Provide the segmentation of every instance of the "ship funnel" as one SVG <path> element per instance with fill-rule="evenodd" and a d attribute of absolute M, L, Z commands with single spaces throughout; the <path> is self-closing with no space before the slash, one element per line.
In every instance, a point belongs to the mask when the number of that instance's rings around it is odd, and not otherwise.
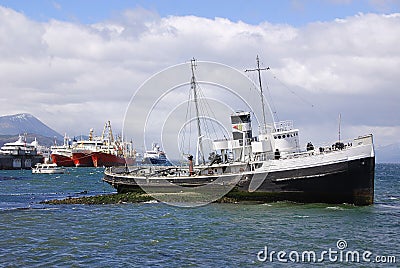
<path fill-rule="evenodd" d="M 252 137 L 251 119 L 250 112 L 237 112 L 231 115 L 232 132 L 234 141 L 235 140 L 243 140 L 243 131 L 245 134 L 245 138 L 247 139 L 251 139 Z"/>

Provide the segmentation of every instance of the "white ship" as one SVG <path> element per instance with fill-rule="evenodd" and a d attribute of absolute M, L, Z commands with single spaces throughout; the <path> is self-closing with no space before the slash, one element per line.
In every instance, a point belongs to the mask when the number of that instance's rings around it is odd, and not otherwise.
<path fill-rule="evenodd" d="M 152 150 L 150 150 L 146 151 L 143 155 L 143 162 L 148 164 L 159 165 L 170 165 L 170 164 L 166 156 L 165 152 L 161 150 L 159 145 L 157 144 L 159 143 L 153 143 L 152 146 Z"/>
<path fill-rule="evenodd" d="M 32 143 L 28 143 L 25 136 L 19 135 L 18 141 L 6 143 L 0 148 L 0 169 L 29 169 L 33 166 L 38 163 L 42 163 L 44 160 L 43 154 L 39 154 L 37 147 L 38 145 L 35 139 Z"/>

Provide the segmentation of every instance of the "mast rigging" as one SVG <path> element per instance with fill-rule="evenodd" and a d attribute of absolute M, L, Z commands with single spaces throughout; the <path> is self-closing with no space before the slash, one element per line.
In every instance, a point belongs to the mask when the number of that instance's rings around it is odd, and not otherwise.
<path fill-rule="evenodd" d="M 257 54 L 256 60 L 257 64 L 257 68 L 253 69 L 246 69 L 245 72 L 249 72 L 256 71 L 258 72 L 258 76 L 259 82 L 260 92 L 262 108 L 263 123 L 263 127 L 267 126 L 266 125 L 265 110 L 264 98 L 262 86 L 261 77 L 261 71 L 265 70 L 269 70 L 270 69 L 269 67 L 265 68 L 260 68 L 259 60 L 259 56 Z"/>
<path fill-rule="evenodd" d="M 196 61 L 193 57 L 193 59 L 191 59 L 191 70 L 192 74 L 191 83 L 191 89 L 193 90 L 193 94 L 195 106 L 196 116 L 197 127 L 198 135 L 198 141 L 197 139 L 198 144 L 198 148 L 196 158 L 196 164 L 198 164 L 200 156 L 201 154 L 201 160 L 203 164 L 205 164 L 205 160 L 203 152 L 202 143 L 202 136 L 200 122 L 200 117 L 198 100 L 196 84 L 196 80 L 194 72 L 194 70 L 196 66 Z"/>

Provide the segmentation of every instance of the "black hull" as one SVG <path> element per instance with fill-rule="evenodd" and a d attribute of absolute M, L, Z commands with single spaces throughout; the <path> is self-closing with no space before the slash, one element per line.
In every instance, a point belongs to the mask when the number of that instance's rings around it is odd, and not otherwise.
<path fill-rule="evenodd" d="M 306 168 L 272 172 L 255 175 L 251 174 L 244 175 L 234 188 L 227 196 L 239 200 L 260 201 L 264 202 L 283 201 L 290 201 L 306 203 L 330 203 L 334 204 L 347 203 L 357 205 L 369 205 L 374 203 L 374 177 L 375 161 L 374 156 L 360 159 L 327 165 Z M 119 193 L 141 190 L 133 178 L 125 177 L 120 177 L 116 174 L 112 176 L 105 175 L 104 180 L 116 188 Z M 185 180 L 175 181 L 178 185 L 188 187 L 194 187 L 208 183 L 216 177 L 200 176 L 202 177 L 192 177 Z M 252 192 L 250 185 L 255 176 L 263 182 Z"/>
<path fill-rule="evenodd" d="M 9 155 L 0 155 L 0 170 L 26 169 L 30 169 L 39 163 L 43 163 L 44 159 L 42 156 L 36 155 L 35 156 L 29 155 L 21 155 L 17 156 Z"/>
<path fill-rule="evenodd" d="M 248 200 L 276 201 L 280 201 L 284 200 L 307 203 L 331 203 L 335 204 L 342 203 L 346 203 L 358 205 L 369 205 L 374 203 L 374 177 L 375 161 L 374 157 L 365 158 L 328 165 L 302 169 L 274 172 L 268 173 L 263 183 L 253 192 L 249 192 L 249 188 L 250 182 L 253 176 L 249 175 L 239 182 L 236 188 L 227 195 L 236 196 Z"/>

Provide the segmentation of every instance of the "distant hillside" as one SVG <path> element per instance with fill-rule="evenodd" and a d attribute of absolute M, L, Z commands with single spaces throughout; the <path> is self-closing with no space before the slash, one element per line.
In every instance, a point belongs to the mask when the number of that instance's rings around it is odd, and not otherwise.
<path fill-rule="evenodd" d="M 400 163 L 400 143 L 394 143 L 396 144 L 392 144 L 384 146 L 376 147 L 375 151 L 376 153 L 376 162 L 379 163 Z"/>
<path fill-rule="evenodd" d="M 54 137 L 61 140 L 64 138 L 61 135 L 46 125 L 38 119 L 32 115 L 25 113 L 20 114 L 3 116 L 0 116 L 0 135 L 15 135 L 27 133 L 36 134 L 40 135 L 44 137 L 48 137 L 54 140 Z"/>

